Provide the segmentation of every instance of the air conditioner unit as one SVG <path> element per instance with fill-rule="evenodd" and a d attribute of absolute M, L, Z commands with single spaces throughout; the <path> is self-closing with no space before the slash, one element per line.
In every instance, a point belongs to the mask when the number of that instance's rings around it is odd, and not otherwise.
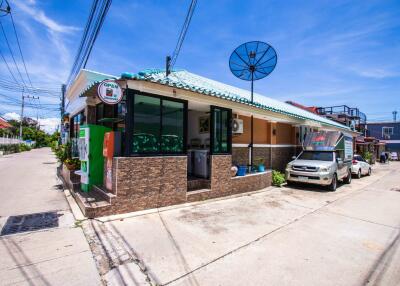
<path fill-rule="evenodd" d="M 244 120 L 240 119 L 235 118 L 234 120 L 233 118 L 232 125 L 232 133 L 237 134 L 242 134 L 243 132 L 243 121 Z"/>

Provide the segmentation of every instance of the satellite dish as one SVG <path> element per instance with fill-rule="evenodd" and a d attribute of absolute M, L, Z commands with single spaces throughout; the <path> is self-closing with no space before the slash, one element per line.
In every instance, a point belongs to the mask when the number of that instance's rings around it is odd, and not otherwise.
<path fill-rule="evenodd" d="M 265 42 L 255 41 L 251 41 L 238 46 L 232 53 L 229 60 L 229 66 L 232 73 L 237 77 L 243 80 L 251 81 L 251 101 L 253 104 L 253 84 L 255 80 L 261 79 L 269 75 L 274 70 L 277 63 L 277 54 L 274 48 Z M 253 116 L 251 116 L 251 143 L 249 144 L 250 154 L 250 169 L 253 165 L 253 140 L 254 142 L 253 133 Z"/>
<path fill-rule="evenodd" d="M 275 50 L 273 47 L 266 43 L 258 41 L 251 41 L 253 42 L 248 42 L 241 45 L 236 48 L 231 55 L 229 60 L 229 64 L 231 72 L 237 77 L 243 80 L 250 81 L 261 79 L 269 75 L 274 69 L 277 63 L 277 55 Z"/>

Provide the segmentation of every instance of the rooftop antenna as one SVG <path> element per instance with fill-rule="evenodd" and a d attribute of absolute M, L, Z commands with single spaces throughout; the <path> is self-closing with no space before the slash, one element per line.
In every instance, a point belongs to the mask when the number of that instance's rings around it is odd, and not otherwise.
<path fill-rule="evenodd" d="M 396 122 L 397 118 L 397 111 L 396 110 L 392 112 L 393 116 L 393 121 Z"/>
<path fill-rule="evenodd" d="M 277 55 L 275 49 L 267 43 L 258 41 L 250 41 L 252 42 L 247 42 L 237 47 L 232 53 L 229 60 L 229 66 L 232 73 L 239 78 L 246 81 L 251 81 L 251 103 L 254 103 L 253 96 L 253 89 L 254 81 L 261 79 L 269 75 L 274 69 L 277 63 Z M 251 141 L 249 145 L 250 165 L 251 169 L 253 165 L 253 154 L 254 128 L 253 115 L 251 115 Z"/>

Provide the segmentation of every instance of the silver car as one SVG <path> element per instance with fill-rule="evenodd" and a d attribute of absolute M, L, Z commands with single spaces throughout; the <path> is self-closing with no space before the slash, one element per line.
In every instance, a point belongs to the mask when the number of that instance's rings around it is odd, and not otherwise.
<path fill-rule="evenodd" d="M 303 151 L 299 156 L 289 163 L 287 165 L 285 172 L 287 183 L 290 184 L 296 182 L 315 184 L 326 186 L 328 186 L 331 191 L 336 191 L 338 179 L 348 184 L 351 183 L 351 159 L 344 162 L 342 158 L 339 157 L 340 152 L 330 151 Z"/>
<path fill-rule="evenodd" d="M 352 162 L 351 173 L 354 175 L 359 179 L 363 176 L 361 175 L 366 175 L 370 176 L 372 171 L 370 164 L 361 156 L 359 155 L 354 155 Z"/>

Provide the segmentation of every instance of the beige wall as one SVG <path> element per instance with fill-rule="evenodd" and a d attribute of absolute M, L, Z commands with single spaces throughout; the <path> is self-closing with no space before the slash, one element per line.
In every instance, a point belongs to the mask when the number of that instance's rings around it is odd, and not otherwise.
<path fill-rule="evenodd" d="M 270 136 L 270 132 L 268 132 L 268 125 L 270 124 L 268 121 L 256 118 L 254 118 L 254 144 L 269 144 Z M 246 116 L 239 116 L 239 119 L 243 119 L 244 128 L 244 132 L 241 134 L 234 134 L 232 138 L 232 144 L 249 144 L 251 140 L 251 118 Z"/>
<path fill-rule="evenodd" d="M 270 122 L 262 119 L 254 118 L 254 144 L 296 144 L 296 128 L 290 124 Z M 239 116 L 239 118 L 243 120 L 244 128 L 244 132 L 240 134 L 233 135 L 232 142 L 234 144 L 249 144 L 251 139 L 251 118 L 246 116 Z M 275 135 L 273 135 L 273 130 L 275 130 Z"/>

